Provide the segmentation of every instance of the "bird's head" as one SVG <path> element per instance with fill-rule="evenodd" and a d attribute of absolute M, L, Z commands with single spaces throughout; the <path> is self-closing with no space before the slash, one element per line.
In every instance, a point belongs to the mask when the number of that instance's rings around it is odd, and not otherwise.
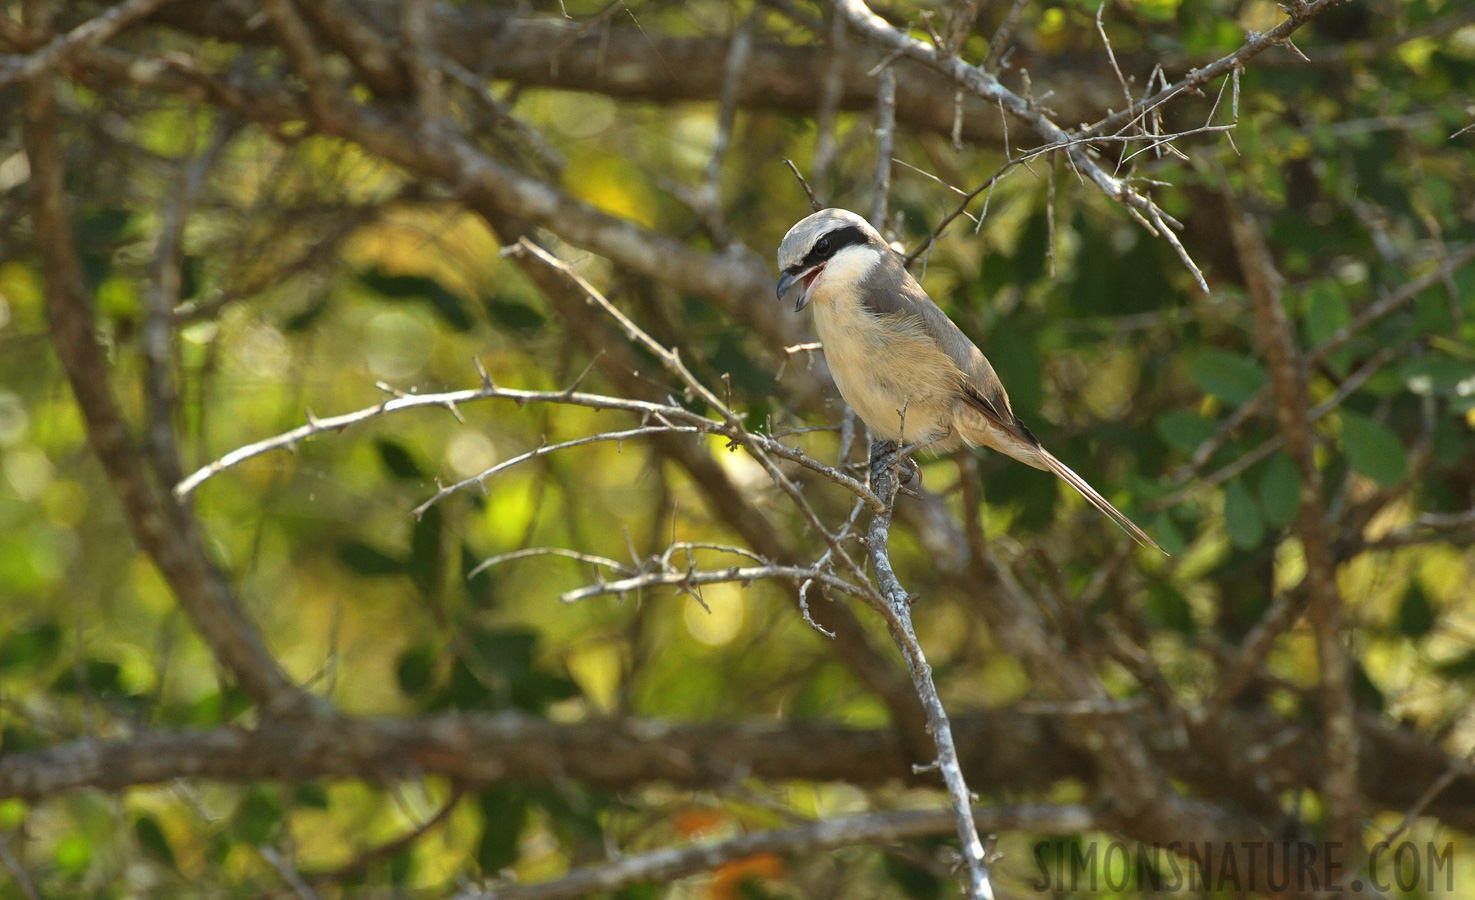
<path fill-rule="evenodd" d="M 883 250 L 889 249 L 881 236 L 860 216 L 844 209 L 830 208 L 812 214 L 793 226 L 779 245 L 777 259 L 781 275 L 777 288 L 777 296 L 784 301 L 790 293 L 798 293 L 795 305 L 796 312 L 803 309 L 808 302 L 822 274 L 828 269 L 856 278 L 868 271 Z"/>

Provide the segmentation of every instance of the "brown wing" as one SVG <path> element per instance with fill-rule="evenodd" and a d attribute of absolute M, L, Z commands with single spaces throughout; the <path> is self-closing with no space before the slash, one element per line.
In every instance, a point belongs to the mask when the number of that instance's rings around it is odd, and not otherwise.
<path fill-rule="evenodd" d="M 901 290 L 863 290 L 863 300 L 872 312 L 883 315 L 908 314 L 918 317 L 957 367 L 962 376 L 961 395 L 965 402 L 996 426 L 1028 445 L 1045 468 L 1057 475 L 1138 542 L 1166 553 L 1161 546 L 1091 486 L 1088 482 L 1043 448 L 1033 434 L 1012 412 L 1007 393 L 992 366 L 980 351 L 930 298 L 905 268 L 903 259 L 897 254 L 885 254 L 872 276 L 881 284 L 901 284 Z"/>
<path fill-rule="evenodd" d="M 1006 391 L 986 357 L 931 299 L 906 269 L 903 257 L 894 253 L 883 253 L 880 261 L 862 286 L 861 299 L 868 309 L 877 315 L 906 315 L 916 317 L 953 362 L 962 377 L 960 387 L 964 400 L 993 423 L 1031 446 L 1038 446 L 1038 441 L 1014 415 Z M 892 289 L 883 289 L 881 285 L 892 285 Z"/>

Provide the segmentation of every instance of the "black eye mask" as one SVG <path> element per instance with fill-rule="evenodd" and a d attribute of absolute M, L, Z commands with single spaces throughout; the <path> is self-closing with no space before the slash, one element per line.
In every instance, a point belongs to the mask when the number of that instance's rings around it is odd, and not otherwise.
<path fill-rule="evenodd" d="M 807 268 L 825 263 L 837 253 L 849 246 L 869 244 L 869 235 L 859 225 L 851 225 L 828 233 L 819 240 L 798 266 L 794 267 L 795 270 Z"/>

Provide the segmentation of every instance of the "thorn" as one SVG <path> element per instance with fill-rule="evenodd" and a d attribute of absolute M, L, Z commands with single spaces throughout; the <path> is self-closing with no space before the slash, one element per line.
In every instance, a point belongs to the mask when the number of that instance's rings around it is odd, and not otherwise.
<path fill-rule="evenodd" d="M 479 357 L 473 356 L 473 362 L 481 382 L 483 388 L 489 390 L 494 389 L 495 385 L 491 377 L 484 366 Z"/>

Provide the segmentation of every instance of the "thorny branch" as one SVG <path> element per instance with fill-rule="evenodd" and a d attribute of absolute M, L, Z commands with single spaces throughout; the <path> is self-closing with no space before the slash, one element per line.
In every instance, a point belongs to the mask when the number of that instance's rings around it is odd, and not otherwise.
<path fill-rule="evenodd" d="M 867 533 L 867 549 L 873 572 L 884 600 L 881 610 L 894 640 L 902 652 L 927 715 L 929 728 L 937 750 L 935 763 L 945 782 L 960 838 L 966 877 L 965 895 L 973 900 L 992 900 L 994 894 L 989 877 L 990 864 L 972 813 L 973 798 L 962 773 L 949 719 L 938 693 L 928 664 L 913 627 L 911 613 L 913 599 L 901 585 L 891 566 L 888 547 L 892 507 L 900 487 L 896 464 L 903 449 L 893 442 L 875 442 L 871 451 L 871 487 L 878 495 L 886 499 L 886 510 L 874 511 Z"/>
<path fill-rule="evenodd" d="M 849 845 L 887 843 L 908 838 L 944 834 L 955 826 L 953 816 L 947 811 L 898 811 L 844 816 L 787 829 L 757 832 L 711 844 L 667 849 L 623 858 L 604 865 L 580 870 L 552 882 L 509 886 L 459 894 L 456 900 L 571 900 L 594 893 L 614 891 L 630 885 L 645 882 L 667 882 L 695 872 L 714 869 L 728 862 L 765 853 L 805 854 Z M 986 830 L 1017 830 L 1070 833 L 1088 830 L 1097 817 L 1090 809 L 1077 806 L 1045 807 L 979 807 L 972 810 L 974 824 Z"/>
<path fill-rule="evenodd" d="M 224 576 L 209 562 L 188 507 L 174 507 L 143 465 L 114 400 L 70 242 L 50 80 L 59 70 L 85 84 L 120 84 L 229 110 L 288 143 L 309 134 L 340 134 L 422 178 L 448 185 L 469 208 L 546 227 L 563 240 L 608 256 L 618 268 L 712 300 L 774 347 L 814 350 L 771 305 L 767 267 L 738 243 L 712 254 L 601 212 L 503 158 L 459 134 L 453 103 L 470 89 L 494 120 L 527 129 L 488 87 L 490 79 L 564 87 L 605 65 L 584 52 L 599 29 L 566 33 L 567 67 L 509 52 L 472 72 L 485 43 L 448 33 L 437 7 L 423 0 L 270 2 L 249 39 L 283 46 L 307 91 L 211 73 L 187 56 L 140 57 L 102 44 L 167 5 L 159 0 L 128 0 L 57 38 L 36 20 L 23 29 L 0 15 L 0 39 L 18 54 L 0 59 L 0 82 L 26 80 L 30 197 L 56 344 L 96 449 L 140 544 L 154 559 L 217 657 L 261 704 L 255 728 L 81 741 L 0 761 L 0 795 L 40 799 L 87 786 L 116 790 L 178 778 L 418 777 L 430 771 L 478 784 L 513 776 L 631 786 L 655 779 L 695 786 L 759 775 L 885 781 L 911 748 L 905 738 L 826 732 L 826 748 L 848 748 L 816 761 L 810 732 L 670 732 L 643 722 L 628 759 L 612 758 L 606 732 L 580 725 L 557 730 L 472 715 L 386 723 L 324 715 L 293 719 L 308 707 L 239 611 Z M 493 556 L 482 567 L 534 556 L 563 556 L 612 573 L 564 598 L 774 578 L 818 586 L 867 600 L 885 614 L 923 698 L 954 808 L 951 812 L 877 813 L 613 860 L 546 885 L 505 888 L 498 896 L 557 896 L 689 873 L 755 852 L 791 852 L 916 835 L 960 831 L 974 895 L 988 887 L 977 827 L 1077 831 L 1102 827 L 1135 835 L 1253 835 L 1251 819 L 1169 790 L 1168 776 L 1205 794 L 1197 733 L 1182 743 L 1174 699 L 1163 690 L 1119 703 L 1106 694 L 1088 663 L 1044 625 L 1048 594 L 1035 597 L 989 556 L 1014 552 L 1010 536 L 985 544 L 976 483 L 962 485 L 967 534 L 953 520 L 948 498 L 926 493 L 892 507 L 894 470 L 873 469 L 870 488 L 851 475 L 844 449 L 833 467 L 745 426 L 728 401 L 696 380 L 675 351 L 655 341 L 567 264 L 531 241 L 514 244 L 519 263 L 566 283 L 617 324 L 710 409 L 699 416 L 675 400 L 629 400 L 608 392 L 508 390 L 483 375 L 481 388 L 421 395 L 397 393 L 373 407 L 321 420 L 231 452 L 175 485 L 181 501 L 211 476 L 256 456 L 399 411 L 496 399 L 609 410 L 629 419 L 625 426 L 531 449 L 439 492 L 422 507 L 530 459 L 593 442 L 641 439 L 687 443 L 705 460 L 701 435 L 720 435 L 758 461 L 827 546 L 817 561 L 703 545 L 749 556 L 738 566 L 697 568 L 684 542 L 632 564 L 561 548 L 534 548 Z M 1271 407 L 1283 426 L 1278 437 L 1245 458 L 1252 462 L 1284 443 L 1303 474 L 1301 535 L 1309 570 L 1301 587 L 1280 593 L 1227 666 L 1217 691 L 1188 717 L 1226 733 L 1245 722 L 1231 702 L 1257 677 L 1272 645 L 1309 601 L 1322 665 L 1319 731 L 1270 717 L 1254 722 L 1252 745 L 1277 761 L 1262 773 L 1280 791 L 1319 788 L 1335 833 L 1355 841 L 1360 804 L 1434 812 L 1470 827 L 1468 769 L 1411 736 L 1354 714 L 1348 694 L 1332 553 L 1398 549 L 1428 541 L 1475 542 L 1472 512 L 1425 513 L 1375 539 L 1345 534 L 1327 550 L 1326 511 L 1312 486 L 1311 427 L 1403 348 L 1372 355 L 1319 406 L 1305 397 L 1307 369 L 1474 258 L 1475 247 L 1445 253 L 1435 271 L 1374 302 L 1323 345 L 1299 355 L 1279 306 L 1270 256 L 1242 213 L 1235 234 L 1272 380 L 1195 454 L 1180 483 L 1198 472 L 1246 418 Z M 1009 160 L 939 225 L 914 258 L 1003 176 L 1038 155 L 1062 152 L 1075 170 L 1169 241 L 1198 275 L 1154 201 L 1095 156 L 1107 144 L 1144 151 L 1224 124 L 1164 135 L 1156 118 L 1168 101 L 1222 79 L 1221 98 L 1250 58 L 1280 43 L 1335 0 L 1293 4 L 1284 23 L 1172 84 L 1159 69 L 1142 99 L 1088 127 L 1060 130 L 1053 122 L 1072 121 L 1002 87 L 994 77 L 1028 0 L 1015 0 L 979 68 L 957 58 L 981 3 L 962 0 L 935 45 L 911 38 L 852 0 L 838 4 L 829 47 L 798 95 L 809 112 L 822 79 L 820 148 L 833 155 L 837 114 L 875 104 L 884 140 L 898 123 L 977 137 L 980 106 L 1023 121 L 1045 144 Z M 912 528 L 938 568 L 938 583 L 980 604 L 979 614 L 1047 696 L 1020 709 L 1069 713 L 1085 723 L 1034 734 L 1023 719 L 946 718 L 911 625 L 909 599 L 892 572 L 886 546 L 892 513 Z M 661 100 L 692 90 L 720 103 L 718 137 L 701 190 L 715 198 L 737 109 L 794 106 L 785 83 L 755 99 L 752 84 L 776 57 L 752 19 L 734 38 L 702 44 L 728 63 L 671 87 L 651 88 L 635 60 L 614 80 L 580 88 Z M 1009 769 L 1009 785 L 1057 778 L 1098 779 L 1109 814 L 1062 807 L 1025 823 L 1009 808 L 972 806 L 961 774 L 1015 746 L 1040 764 Z M 853 492 L 849 516 L 830 527 L 793 482 L 797 467 Z M 187 194 L 166 211 L 158 262 L 162 276 L 176 265 Z M 847 553 L 865 506 L 873 511 L 868 549 L 879 593 Z M 167 363 L 169 284 L 161 282 L 149 325 L 165 340 L 149 352 L 154 366 Z M 883 220 L 892 151 L 881 142 L 873 219 Z M 1405 782 L 1379 776 L 1388 759 L 1438 776 Z M 1082 597 L 1111 597 L 1122 575 L 1101 570 Z M 507 34 L 549 33 L 542 21 L 497 21 Z M 701 43 L 659 37 L 647 42 L 659 55 Z M 1213 789 L 1256 797 L 1230 772 Z M 846 45 L 845 24 L 885 50 Z M 339 80 L 347 70 L 373 88 L 374 100 Z M 883 85 L 844 73 L 872 70 L 880 53 Z M 738 763 L 721 755 L 735 743 L 752 752 Z M 1209 484 L 1243 470 L 1243 460 L 1208 477 Z M 176 310 L 176 325 L 216 310 Z M 918 103 L 919 85 L 945 101 Z M 1131 670 L 1146 684 L 1151 667 Z"/>

